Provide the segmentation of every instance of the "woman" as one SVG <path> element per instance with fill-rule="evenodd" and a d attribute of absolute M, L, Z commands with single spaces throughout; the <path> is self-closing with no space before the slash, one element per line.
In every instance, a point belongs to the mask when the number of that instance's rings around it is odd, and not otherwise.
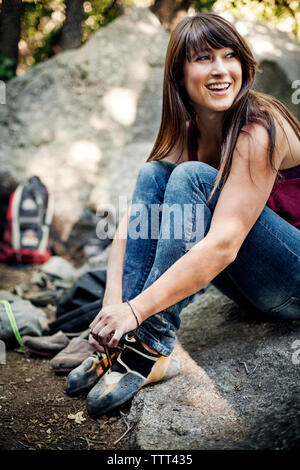
<path fill-rule="evenodd" d="M 257 64 L 246 42 L 228 21 L 213 13 L 203 13 L 181 20 L 171 36 L 166 56 L 163 95 L 162 120 L 156 141 L 147 162 L 143 165 L 137 179 L 132 202 L 142 208 L 148 223 L 148 235 L 141 238 L 132 237 L 130 229 L 136 215 L 132 209 L 121 221 L 111 248 L 107 274 L 107 285 L 102 309 L 90 325 L 90 342 L 100 353 L 104 347 L 116 348 L 122 338 L 123 349 L 110 370 L 105 373 L 98 359 L 98 371 L 90 385 L 94 385 L 87 397 L 88 413 L 93 417 L 98 417 L 129 399 L 145 384 L 157 381 L 168 375 L 172 364 L 171 356 L 176 340 L 175 333 L 180 325 L 179 313 L 190 301 L 210 283 L 241 305 L 251 306 L 269 316 L 295 319 L 300 317 L 300 124 L 284 105 L 272 97 L 252 91 Z M 81 383 L 81 389 L 87 386 L 87 363 L 69 377 L 69 392 L 76 381 Z M 161 208 L 161 217 L 151 217 L 153 208 Z M 127 240 L 119 236 L 128 229 Z M 174 223 L 170 225 L 170 214 L 173 210 Z"/>

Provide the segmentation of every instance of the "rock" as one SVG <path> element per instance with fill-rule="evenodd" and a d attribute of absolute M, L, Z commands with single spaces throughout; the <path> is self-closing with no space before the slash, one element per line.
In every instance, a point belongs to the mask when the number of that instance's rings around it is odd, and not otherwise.
<path fill-rule="evenodd" d="M 163 383 L 151 385 L 143 389 L 134 397 L 128 419 L 129 424 L 137 423 L 130 435 L 130 448 L 135 449 L 180 449 L 290 449 L 299 446 L 300 403 L 298 378 L 299 366 L 292 359 L 292 343 L 299 337 L 300 321 L 284 322 L 267 322 L 254 316 L 254 312 L 243 311 L 239 306 L 210 286 L 204 294 L 183 310 L 181 315 L 182 323 L 177 335 L 179 341 L 174 352 L 180 361 L 180 371 L 179 375 Z M 157 439 L 159 435 L 159 443 L 153 444 Z"/>
<path fill-rule="evenodd" d="M 154 142 L 160 123 L 164 58 L 170 34 L 163 30 L 156 17 L 147 8 L 131 8 L 125 14 L 97 32 L 79 49 L 64 52 L 36 66 L 7 83 L 6 105 L 0 105 L 0 206 L 8 203 L 8 195 L 19 181 L 34 174 L 38 175 L 54 195 L 56 202 L 54 222 L 63 239 L 67 239 L 72 226 L 80 217 L 84 208 L 88 207 L 94 211 L 109 206 L 114 213 L 118 222 L 124 211 L 124 204 L 119 206 L 119 197 L 130 198 L 139 167 L 147 159 Z M 274 30 L 268 25 L 232 19 L 241 33 L 248 39 L 264 72 L 257 79 L 256 88 L 272 94 L 283 100 L 299 118 L 299 108 L 291 102 L 291 83 L 300 77 L 299 44 L 290 35 Z M 4 209 L 0 207 L 0 215 L 3 221 Z"/>
<path fill-rule="evenodd" d="M 146 9 L 131 9 L 131 11 L 97 32 L 79 49 L 62 53 L 34 67 L 7 84 L 7 105 L 0 105 L 0 132 L 1 150 L 0 181 L 19 181 L 32 174 L 39 175 L 55 196 L 56 204 L 55 212 L 57 225 L 63 238 L 67 238 L 71 227 L 79 218 L 85 205 L 95 210 L 101 206 L 118 200 L 118 193 L 125 190 L 127 197 L 130 181 L 132 186 L 137 167 L 146 160 L 155 138 L 160 118 L 164 55 L 169 36 L 161 27 L 157 18 Z"/>
<path fill-rule="evenodd" d="M 260 72 L 257 73 L 254 87 L 257 91 L 273 95 L 285 104 L 298 119 L 300 119 L 300 111 L 299 106 L 293 98 L 296 90 L 292 86 L 293 82 L 299 79 L 300 73 L 300 63 L 299 59 L 300 49 L 300 43 L 291 33 L 281 32 L 270 25 L 266 23 L 241 20 L 229 14 L 224 14 L 225 17 L 235 24 L 237 29 L 247 41 L 259 65 Z"/>

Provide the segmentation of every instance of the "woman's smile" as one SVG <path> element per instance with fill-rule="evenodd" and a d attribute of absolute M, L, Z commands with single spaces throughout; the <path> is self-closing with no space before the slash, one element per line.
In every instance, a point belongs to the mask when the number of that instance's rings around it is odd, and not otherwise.
<path fill-rule="evenodd" d="M 214 83 L 207 85 L 206 85 L 210 92 L 211 91 L 213 94 L 218 95 L 223 95 L 227 93 L 231 84 L 232 83 L 226 82 L 214 82 Z"/>

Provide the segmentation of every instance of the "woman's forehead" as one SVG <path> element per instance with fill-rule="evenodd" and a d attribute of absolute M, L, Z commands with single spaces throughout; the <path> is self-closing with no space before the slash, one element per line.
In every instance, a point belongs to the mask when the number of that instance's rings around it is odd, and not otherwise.
<path fill-rule="evenodd" d="M 205 26 L 194 23 L 185 31 L 184 35 L 184 39 L 182 44 L 185 50 L 185 54 L 188 59 L 193 55 L 206 50 L 217 49 L 228 47 L 230 47 L 237 50 L 239 42 L 234 34 L 230 31 L 228 31 L 223 28 L 212 26 Z"/>

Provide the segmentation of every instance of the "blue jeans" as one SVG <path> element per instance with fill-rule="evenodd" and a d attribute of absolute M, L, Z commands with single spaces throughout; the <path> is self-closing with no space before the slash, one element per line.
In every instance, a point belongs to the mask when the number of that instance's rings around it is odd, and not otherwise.
<path fill-rule="evenodd" d="M 164 209 L 175 204 L 183 209 L 187 205 L 194 208 L 203 204 L 202 232 L 203 237 L 208 232 L 212 216 L 220 191 L 219 186 L 208 205 L 207 201 L 217 175 L 217 170 L 203 162 L 185 162 L 179 165 L 168 161 L 153 161 L 142 164 L 133 194 L 133 206 L 129 224 L 137 228 L 137 219 L 144 223 L 139 237 L 132 235 L 132 230 L 128 230 L 123 279 L 123 301 L 131 300 L 155 281 L 173 264 L 191 248 L 191 235 L 196 229 L 196 210 L 188 211 L 184 223 L 183 235 L 179 237 L 176 231 L 183 222 L 179 216 L 171 225 L 169 213 Z M 270 317 L 288 319 L 300 319 L 300 231 L 290 224 L 266 206 L 242 245 L 234 262 L 212 280 L 212 284 L 229 297 L 241 305 L 253 307 Z M 175 332 L 180 328 L 180 313 L 183 308 L 194 300 L 195 296 L 191 296 L 148 318 L 134 332 L 136 336 L 162 355 L 170 355 L 176 342 Z M 151 207 L 161 207 L 160 217 L 151 217 Z M 169 238 L 162 235 L 169 232 Z"/>

